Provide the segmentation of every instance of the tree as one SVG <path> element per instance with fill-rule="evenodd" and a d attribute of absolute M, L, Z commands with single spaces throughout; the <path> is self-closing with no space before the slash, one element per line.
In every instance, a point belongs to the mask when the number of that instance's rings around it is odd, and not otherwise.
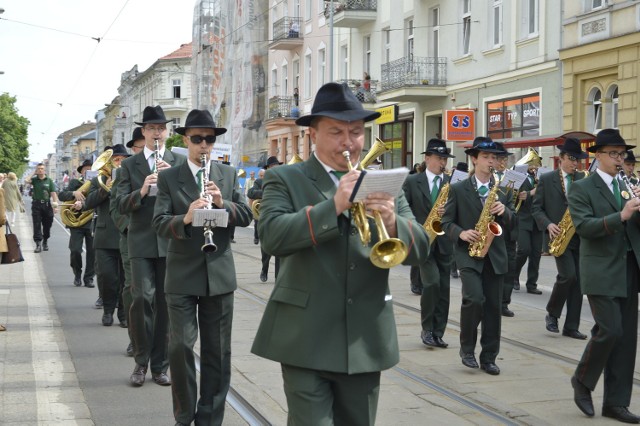
<path fill-rule="evenodd" d="M 27 139 L 28 133 L 29 120 L 19 115 L 15 106 L 16 98 L 5 93 L 0 96 L 0 172 L 5 173 L 12 171 L 20 176 L 24 170 L 28 162 L 29 146 Z"/>
<path fill-rule="evenodd" d="M 180 147 L 186 147 L 183 141 L 183 139 L 182 135 L 176 133 L 165 140 L 165 148 L 171 150 L 171 148 L 175 146 Z"/>

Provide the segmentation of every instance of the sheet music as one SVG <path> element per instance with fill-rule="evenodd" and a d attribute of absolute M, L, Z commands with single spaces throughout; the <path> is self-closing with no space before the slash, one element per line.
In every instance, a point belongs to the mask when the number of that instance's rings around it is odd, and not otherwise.
<path fill-rule="evenodd" d="M 97 171 L 91 170 L 87 170 L 85 173 L 85 179 L 88 181 L 98 176 L 99 172 L 96 170 Z"/>
<path fill-rule="evenodd" d="M 522 164 L 524 165 L 516 165 L 514 166 L 514 170 L 527 175 L 529 166 L 526 164 Z"/>
<path fill-rule="evenodd" d="M 368 194 L 375 192 L 387 192 L 395 197 L 399 195 L 402 190 L 402 186 L 410 171 L 405 167 L 387 170 L 368 170 L 362 173 L 359 181 L 359 185 L 357 184 L 351 197 L 352 202 L 364 201 Z"/>
<path fill-rule="evenodd" d="M 224 209 L 194 209 L 194 215 L 193 219 L 192 226 L 197 227 L 209 226 L 212 227 L 222 227 L 226 228 L 228 224 L 229 213 Z"/>
<path fill-rule="evenodd" d="M 148 196 L 149 196 L 153 197 L 157 195 L 158 190 L 157 188 L 157 184 L 151 184 L 149 185 L 149 189 Z"/>
<path fill-rule="evenodd" d="M 499 185 L 500 187 L 511 188 L 517 191 L 522 185 L 527 178 L 527 174 L 522 173 L 515 170 L 510 169 L 505 171 L 505 173 Z"/>
<path fill-rule="evenodd" d="M 454 169 L 450 179 L 450 184 L 453 184 L 463 180 L 467 179 L 469 176 L 468 172 L 464 172 L 460 170 Z"/>
<path fill-rule="evenodd" d="M 537 177 L 539 177 L 548 172 L 554 171 L 550 168 L 546 167 L 540 167 L 539 169 L 538 167 Z"/>

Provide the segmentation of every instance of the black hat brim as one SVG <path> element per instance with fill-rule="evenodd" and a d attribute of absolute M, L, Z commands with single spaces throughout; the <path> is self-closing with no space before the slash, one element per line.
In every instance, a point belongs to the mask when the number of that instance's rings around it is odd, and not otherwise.
<path fill-rule="evenodd" d="M 199 126 L 195 125 L 193 126 L 176 128 L 174 131 L 179 134 L 184 136 L 187 129 L 190 128 L 203 128 L 214 129 L 216 137 L 217 136 L 221 135 L 227 132 L 227 128 L 223 128 L 208 126 Z"/>
<path fill-rule="evenodd" d="M 299 118 L 294 122 L 298 125 L 303 126 L 309 126 L 314 119 L 320 117 L 326 117 L 342 121 L 350 122 L 355 121 L 363 120 L 365 123 L 376 119 L 381 116 L 380 112 L 367 110 L 351 110 L 349 111 L 324 111 L 308 115 Z"/>
<path fill-rule="evenodd" d="M 134 122 L 136 125 L 143 126 L 147 124 L 165 124 L 170 122 L 172 120 L 155 119 L 150 120 L 145 122 Z"/>

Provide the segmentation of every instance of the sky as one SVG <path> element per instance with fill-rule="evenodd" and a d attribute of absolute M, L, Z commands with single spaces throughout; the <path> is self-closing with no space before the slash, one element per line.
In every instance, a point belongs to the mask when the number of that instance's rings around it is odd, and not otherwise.
<path fill-rule="evenodd" d="M 16 106 L 19 114 L 30 121 L 28 133 L 30 161 L 41 161 L 55 149 L 55 141 L 58 135 L 87 121 L 95 121 L 95 114 L 118 95 L 121 74 L 137 64 L 140 72 L 144 71 L 158 59 L 178 49 L 180 45 L 191 41 L 195 0 L 4 0 L 0 0 L 0 8 L 5 10 L 0 16 L 0 73 L 0 93 L 7 93 L 17 98 Z"/>

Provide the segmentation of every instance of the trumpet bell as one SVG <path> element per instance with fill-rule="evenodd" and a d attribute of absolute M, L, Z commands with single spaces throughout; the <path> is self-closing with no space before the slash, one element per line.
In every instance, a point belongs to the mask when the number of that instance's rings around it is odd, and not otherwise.
<path fill-rule="evenodd" d="M 206 229 L 204 233 L 205 242 L 201 248 L 201 251 L 205 253 L 215 253 L 218 249 L 217 245 L 213 242 L 213 233 L 210 229 Z"/>
<path fill-rule="evenodd" d="M 292 157 L 287 163 L 287 165 L 291 165 L 303 162 L 305 161 L 296 153 L 294 153 Z"/>
<path fill-rule="evenodd" d="M 402 263 L 406 259 L 408 252 L 406 245 L 402 240 L 395 238 L 386 238 L 388 239 L 381 240 L 373 246 L 370 255 L 371 262 L 377 267 L 383 269 L 389 269 Z"/>

